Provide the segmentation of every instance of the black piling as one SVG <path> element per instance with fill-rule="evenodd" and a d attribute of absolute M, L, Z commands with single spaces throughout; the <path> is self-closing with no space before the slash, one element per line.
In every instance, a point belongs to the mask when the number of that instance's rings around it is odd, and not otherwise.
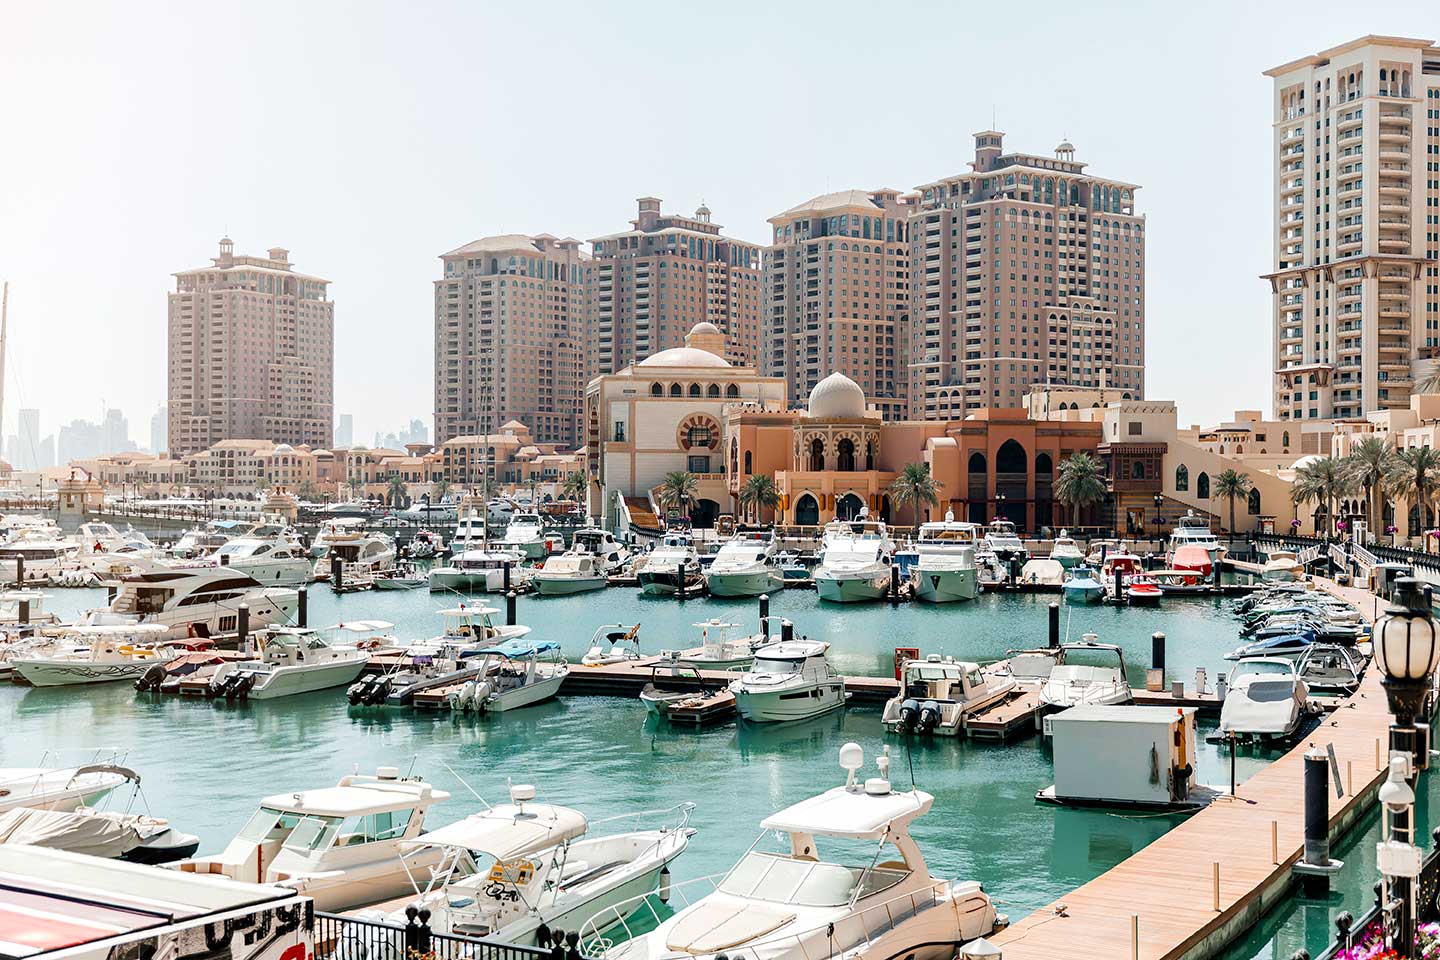
<path fill-rule="evenodd" d="M 1114 602 L 1119 603 L 1124 602 L 1125 598 L 1123 587 L 1123 571 L 1118 565 L 1113 571 L 1113 584 L 1114 592 L 1113 596 Z"/>
<path fill-rule="evenodd" d="M 502 592 L 508 595 L 511 591 L 512 581 L 512 566 L 511 562 L 507 561 L 503 564 L 502 585 Z"/>
<path fill-rule="evenodd" d="M 516 624 L 517 612 L 517 595 L 515 591 L 509 590 L 506 594 L 506 622 L 508 626 L 513 626 Z"/>
<path fill-rule="evenodd" d="M 298 601 L 297 618 L 298 626 L 303 628 L 308 625 L 308 587 L 303 585 L 298 588 Z"/>
<path fill-rule="evenodd" d="M 900 597 L 900 568 L 898 564 L 892 564 L 890 570 L 890 598 L 892 602 L 898 601 Z"/>
<path fill-rule="evenodd" d="M 29 624 L 30 620 L 30 601 L 27 599 L 21 599 L 18 604 L 18 623 L 23 627 Z"/>
<path fill-rule="evenodd" d="M 1221 562 L 1217 556 L 1212 565 L 1212 589 L 1217 592 L 1220 590 L 1221 582 Z"/>
<path fill-rule="evenodd" d="M 17 555 L 16 562 L 17 579 L 16 584 L 18 588 L 23 588 L 25 584 L 25 559 L 23 555 Z"/>
<path fill-rule="evenodd" d="M 245 603 L 240 603 L 237 608 L 237 641 L 238 649 L 244 654 L 249 654 L 249 606 Z"/>
<path fill-rule="evenodd" d="M 337 557 L 332 559 L 331 567 L 332 569 L 332 589 L 336 592 L 342 592 L 344 581 L 344 571 L 345 563 L 343 559 Z"/>
<path fill-rule="evenodd" d="M 793 623 L 788 620 L 782 619 L 781 628 L 781 636 L 782 642 L 791 642 L 794 638 L 794 634 Z"/>
<path fill-rule="evenodd" d="M 1146 684 L 1147 690 L 1156 692 L 1163 691 L 1165 687 L 1166 649 L 1166 635 L 1162 632 L 1154 632 L 1151 638 L 1151 665 Z"/>
<path fill-rule="evenodd" d="M 769 611 L 770 599 L 767 593 L 759 596 L 759 617 L 760 635 L 768 640 L 769 634 Z"/>
<path fill-rule="evenodd" d="M 1052 601 L 1048 607 L 1048 645 L 1050 649 L 1058 649 L 1060 645 L 1060 603 Z"/>
<path fill-rule="evenodd" d="M 1327 751 L 1312 748 L 1304 756 L 1304 843 L 1302 859 L 1293 868 L 1302 878 L 1302 887 L 1307 896 L 1325 896 L 1329 890 L 1329 877 L 1343 866 L 1342 862 L 1330 858 L 1328 801 L 1330 785 L 1330 768 Z"/>

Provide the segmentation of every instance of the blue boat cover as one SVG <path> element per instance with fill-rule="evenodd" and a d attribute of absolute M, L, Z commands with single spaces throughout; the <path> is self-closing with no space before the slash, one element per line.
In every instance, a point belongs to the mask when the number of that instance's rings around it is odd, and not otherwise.
<path fill-rule="evenodd" d="M 525 638 L 513 638 L 499 644 L 485 648 L 466 650 L 461 653 L 461 659 L 466 658 L 493 654 L 509 658 L 520 658 L 533 656 L 543 653 L 560 650 L 559 642 L 546 640 L 536 641 Z"/>

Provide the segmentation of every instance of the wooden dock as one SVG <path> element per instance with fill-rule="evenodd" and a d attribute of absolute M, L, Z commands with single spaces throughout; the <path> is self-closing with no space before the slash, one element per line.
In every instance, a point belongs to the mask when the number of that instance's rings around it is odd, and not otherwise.
<path fill-rule="evenodd" d="M 1338 800 L 1330 793 L 1330 827 L 1332 839 L 1365 812 L 1383 779 L 1389 714 L 1377 671 L 1370 671 L 1360 689 L 1294 749 L 1238 786 L 1237 797 L 1222 797 L 1111 870 L 1025 918 L 992 938 L 1008 960 L 1051 960 L 1058 957 L 1093 960 L 1135 956 L 1147 960 L 1197 960 L 1215 955 L 1285 896 L 1291 883 L 1291 867 L 1303 853 L 1303 757 L 1308 748 L 1333 745 L 1345 794 Z M 1360 592 L 1325 586 L 1353 603 Z"/>

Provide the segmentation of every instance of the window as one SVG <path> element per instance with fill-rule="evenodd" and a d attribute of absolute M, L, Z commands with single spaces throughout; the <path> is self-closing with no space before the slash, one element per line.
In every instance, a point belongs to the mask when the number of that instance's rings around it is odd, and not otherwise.
<path fill-rule="evenodd" d="M 1247 503 L 1248 513 L 1253 516 L 1258 516 L 1261 511 L 1261 495 L 1258 489 L 1252 487 L 1248 494 Z"/>
<path fill-rule="evenodd" d="M 659 397 L 663 395 L 663 389 L 661 385 L 657 383 L 651 385 L 650 392 L 650 396 Z"/>
<path fill-rule="evenodd" d="M 752 451 L 747 450 L 744 455 L 744 473 L 748 474 L 752 473 Z"/>
<path fill-rule="evenodd" d="M 699 398 L 702 394 L 701 388 L 699 384 L 691 384 L 689 387 L 689 396 L 693 398 Z"/>
<path fill-rule="evenodd" d="M 1210 483 L 1208 475 L 1203 471 L 1197 476 L 1196 483 L 1196 494 L 1199 499 L 1206 500 L 1210 499 Z"/>
<path fill-rule="evenodd" d="M 1143 461 L 1137 460 L 1132 462 L 1132 466 L 1131 471 L 1133 479 L 1141 480 L 1145 479 L 1145 466 Z"/>
<path fill-rule="evenodd" d="M 625 442 L 625 425 L 623 421 L 618 421 L 614 422 L 613 439 L 615 443 Z"/>
<path fill-rule="evenodd" d="M 1128 435 L 1133 436 L 1137 436 L 1141 434 L 1142 430 L 1142 424 L 1138 422 L 1132 421 L 1127 424 Z"/>
<path fill-rule="evenodd" d="M 710 471 L 710 458 L 708 455 L 700 456 L 693 455 L 687 457 L 687 470 L 692 473 L 699 474 L 708 474 Z"/>
<path fill-rule="evenodd" d="M 1176 491 L 1188 491 L 1189 487 L 1189 479 L 1188 468 L 1183 464 L 1176 467 L 1174 487 Z"/>
<path fill-rule="evenodd" d="M 682 387 L 678 384 L 673 384 L 670 386 L 669 393 L 670 397 L 675 398 L 682 397 L 683 393 Z"/>
<path fill-rule="evenodd" d="M 688 428 L 686 436 L 686 447 L 709 446 L 711 439 L 711 430 L 708 426 L 702 425 L 696 425 Z"/>

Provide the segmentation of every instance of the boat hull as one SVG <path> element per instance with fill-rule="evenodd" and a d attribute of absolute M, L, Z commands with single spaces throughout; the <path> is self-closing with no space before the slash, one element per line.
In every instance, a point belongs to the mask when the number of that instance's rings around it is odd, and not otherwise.
<path fill-rule="evenodd" d="M 538 678 L 520 687 L 502 691 L 492 695 L 486 702 L 484 709 L 493 712 L 503 712 L 539 703 L 556 696 L 568 672 L 563 670 L 553 676 L 546 678 Z"/>
<path fill-rule="evenodd" d="M 782 590 L 784 586 L 784 576 L 780 570 L 772 568 L 766 568 L 758 571 L 709 573 L 706 579 L 710 595 L 718 597 L 753 597 Z"/>
<path fill-rule="evenodd" d="M 677 594 L 682 579 L 676 570 L 660 570 L 656 571 L 642 570 L 637 576 L 642 592 L 649 595 L 667 596 Z"/>
<path fill-rule="evenodd" d="M 437 568 L 430 571 L 428 578 L 429 589 L 433 591 L 455 591 L 460 592 L 475 591 L 494 592 L 503 589 L 503 570 L 480 570 L 468 571 L 451 568 Z"/>
<path fill-rule="evenodd" d="M 603 589 L 607 586 L 607 579 L 603 576 L 572 577 L 556 578 L 545 577 L 541 572 L 531 578 L 532 587 L 541 595 L 567 595 Z"/>
<path fill-rule="evenodd" d="M 730 688 L 735 695 L 737 713 L 744 719 L 753 722 L 783 722 L 803 720 L 823 715 L 843 707 L 846 699 L 843 680 L 837 679 L 812 686 L 774 690 L 747 691 L 737 683 Z"/>
<path fill-rule="evenodd" d="M 137 679 L 147 672 L 151 667 L 164 664 L 166 660 L 152 658 L 133 662 L 117 663 L 70 662 L 39 660 L 21 660 L 12 662 L 13 670 L 26 682 L 35 687 L 40 687 L 130 681 Z"/>
<path fill-rule="evenodd" d="M 819 598 L 830 602 L 866 602 L 884 599 L 889 587 L 889 576 L 880 574 L 862 575 L 833 574 L 822 570 L 817 573 L 814 578 Z"/>
<path fill-rule="evenodd" d="M 917 600 L 937 603 L 975 600 L 979 591 L 978 571 L 974 568 L 954 570 L 927 570 L 918 566 L 911 572 L 911 580 Z"/>
<path fill-rule="evenodd" d="M 1066 585 L 1062 587 L 1063 595 L 1066 602 L 1070 604 L 1081 605 L 1086 605 L 1099 602 L 1103 597 L 1103 587 L 1098 585 L 1081 587 Z"/>
<path fill-rule="evenodd" d="M 270 681 L 262 686 L 258 684 L 247 693 L 249 699 L 271 699 L 349 685 L 357 679 L 369 661 L 363 658 L 355 661 L 340 661 L 315 667 L 281 669 L 270 675 Z"/>

